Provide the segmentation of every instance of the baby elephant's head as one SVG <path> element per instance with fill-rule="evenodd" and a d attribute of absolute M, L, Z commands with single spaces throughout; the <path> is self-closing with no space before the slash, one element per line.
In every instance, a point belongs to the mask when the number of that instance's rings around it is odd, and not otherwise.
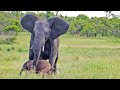
<path fill-rule="evenodd" d="M 30 61 L 27 61 L 24 63 L 20 72 L 20 75 L 22 75 L 22 72 L 26 70 L 27 71 L 31 71 L 33 68 L 33 60 L 28 60 Z"/>

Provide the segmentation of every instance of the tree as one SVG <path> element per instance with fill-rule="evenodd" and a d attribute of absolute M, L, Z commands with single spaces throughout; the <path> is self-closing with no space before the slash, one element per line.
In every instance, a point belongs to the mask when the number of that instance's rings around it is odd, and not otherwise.
<path fill-rule="evenodd" d="M 53 12 L 47 11 L 46 12 L 46 18 L 49 18 L 55 16 Z"/>
<path fill-rule="evenodd" d="M 113 28 L 112 29 L 112 35 L 115 36 L 120 37 L 120 19 L 116 17 L 117 18 L 111 18 L 110 20 L 112 24 Z"/>
<path fill-rule="evenodd" d="M 111 15 L 111 11 L 105 11 L 106 13 L 106 18 L 109 18 Z"/>
<path fill-rule="evenodd" d="M 87 16 L 83 14 L 81 14 L 77 16 L 76 19 L 78 20 L 87 21 L 91 19 Z"/>
<path fill-rule="evenodd" d="M 95 23 L 91 21 L 84 23 L 83 26 L 83 30 L 80 32 L 83 34 L 84 36 L 84 34 L 88 37 L 92 36 L 95 32 Z"/>
<path fill-rule="evenodd" d="M 56 12 L 56 16 L 58 16 L 58 12 L 60 11 L 54 11 Z"/>

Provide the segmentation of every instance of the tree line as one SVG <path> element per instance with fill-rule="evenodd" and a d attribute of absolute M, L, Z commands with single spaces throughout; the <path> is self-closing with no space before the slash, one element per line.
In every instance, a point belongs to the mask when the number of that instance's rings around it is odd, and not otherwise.
<path fill-rule="evenodd" d="M 55 11 L 57 12 L 55 13 L 49 11 L 43 12 L 45 13 L 37 11 L 37 13 L 31 12 L 27 12 L 29 11 L 25 12 L 31 14 L 35 15 L 41 19 L 53 17 L 55 16 L 60 17 L 66 20 L 70 25 L 70 27 L 68 31 L 69 34 L 83 36 L 89 37 L 93 37 L 102 36 L 100 37 L 107 36 L 113 36 L 120 37 L 120 20 L 119 16 L 117 16 L 113 14 L 110 13 L 112 12 L 104 11 L 106 12 L 106 16 L 104 17 L 94 17 L 90 18 L 87 16 L 83 14 L 77 15 L 79 16 L 73 17 L 63 16 L 59 14 L 59 11 Z M 24 13 L 20 11 L 0 11 L 0 35 L 17 35 L 19 31 L 20 32 L 25 32 L 27 31 L 23 29 L 20 24 L 20 21 L 21 17 L 26 13 Z M 112 18 L 108 18 L 110 14 L 111 16 L 112 14 Z"/>

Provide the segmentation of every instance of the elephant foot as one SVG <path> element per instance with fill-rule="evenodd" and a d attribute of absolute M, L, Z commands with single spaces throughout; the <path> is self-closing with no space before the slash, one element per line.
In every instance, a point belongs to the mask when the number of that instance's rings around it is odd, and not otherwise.
<path fill-rule="evenodd" d="M 54 68 L 51 68 L 48 73 L 49 74 L 56 74 L 57 72 L 58 71 Z"/>
<path fill-rule="evenodd" d="M 53 69 L 53 73 L 56 74 L 57 74 L 57 70 L 55 69 Z"/>

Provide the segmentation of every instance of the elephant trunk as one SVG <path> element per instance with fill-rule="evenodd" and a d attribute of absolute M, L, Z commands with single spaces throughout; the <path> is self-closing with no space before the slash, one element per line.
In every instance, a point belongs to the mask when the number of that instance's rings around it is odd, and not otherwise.
<path fill-rule="evenodd" d="M 41 59 L 41 51 L 44 51 L 44 47 L 45 41 L 44 35 L 40 35 L 38 36 L 36 35 L 34 39 L 34 56 L 33 67 L 34 69 L 34 65 L 35 67 L 37 63 L 39 59 L 40 57 Z"/>
<path fill-rule="evenodd" d="M 23 74 L 21 73 L 27 69 L 27 65 L 28 61 L 27 62 L 26 61 L 22 67 L 21 71 L 20 72 L 20 76 Z"/>

